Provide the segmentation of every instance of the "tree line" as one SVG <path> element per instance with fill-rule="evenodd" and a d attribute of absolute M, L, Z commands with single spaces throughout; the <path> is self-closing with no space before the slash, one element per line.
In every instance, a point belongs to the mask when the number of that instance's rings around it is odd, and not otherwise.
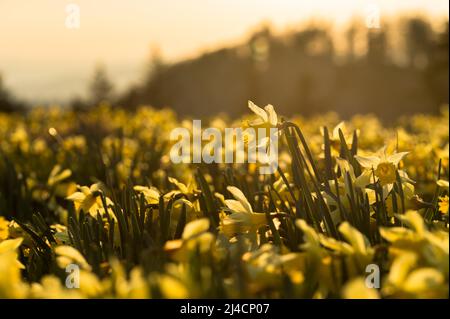
<path fill-rule="evenodd" d="M 205 116 L 225 112 L 231 116 L 240 115 L 248 99 L 260 104 L 272 103 L 283 113 L 288 115 L 298 113 L 306 115 L 319 112 L 336 111 L 345 117 L 353 114 L 370 112 L 387 119 L 392 119 L 406 113 L 437 111 L 442 104 L 448 104 L 448 20 L 441 29 L 434 29 L 426 17 L 401 18 L 395 27 L 383 26 L 379 29 L 367 29 L 361 22 L 355 21 L 338 40 L 328 27 L 319 25 L 308 25 L 298 30 L 275 36 L 269 27 L 264 26 L 249 37 L 244 43 L 205 53 L 196 58 L 172 64 L 166 63 L 161 55 L 155 51 L 142 80 L 119 93 L 115 92 L 113 82 L 109 77 L 104 66 L 97 67 L 88 88 L 88 98 L 74 98 L 69 103 L 72 108 L 81 111 L 105 102 L 130 110 L 142 105 L 150 105 L 156 107 L 171 107 L 182 115 Z M 18 103 L 5 89 L 0 82 L 0 111 L 23 110 L 23 103 Z M 336 45 L 339 40 L 345 51 L 338 52 Z"/>

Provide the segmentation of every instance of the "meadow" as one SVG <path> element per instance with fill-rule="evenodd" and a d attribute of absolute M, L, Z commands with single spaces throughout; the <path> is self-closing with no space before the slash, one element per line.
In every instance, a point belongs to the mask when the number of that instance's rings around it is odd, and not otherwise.
<path fill-rule="evenodd" d="M 191 129 L 192 119 L 179 117 L 171 110 L 142 107 L 133 112 L 103 104 L 81 113 L 55 107 L 43 108 L 36 107 L 23 114 L 0 114 L 0 298 L 448 298 L 449 276 L 449 182 L 449 114 L 447 105 L 436 115 L 407 115 L 388 127 L 373 115 L 357 115 L 343 122 L 335 113 L 306 117 L 284 118 L 276 113 L 276 108 L 253 108 L 242 118 L 233 121 L 225 116 L 202 119 L 207 126 L 223 130 L 227 127 L 276 127 L 279 131 L 279 166 L 274 174 L 260 175 L 257 163 L 223 164 L 173 164 L 168 155 L 173 142 L 169 138 L 171 130 L 178 127 Z"/>

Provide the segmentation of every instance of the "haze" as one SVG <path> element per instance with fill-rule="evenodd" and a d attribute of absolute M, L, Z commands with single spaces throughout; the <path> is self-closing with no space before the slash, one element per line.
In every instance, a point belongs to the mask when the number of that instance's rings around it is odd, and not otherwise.
<path fill-rule="evenodd" d="M 152 47 L 159 47 L 164 58 L 171 62 L 195 56 L 204 51 L 239 42 L 247 37 L 249 32 L 263 22 L 267 22 L 277 31 L 281 32 L 309 19 L 326 19 L 338 27 L 355 16 L 363 16 L 368 5 L 376 3 L 381 11 L 381 19 L 401 13 L 416 13 L 435 16 L 437 21 L 448 19 L 449 1 L 390 0 L 378 1 L 344 0 L 337 1 L 263 0 L 158 0 L 134 0 L 130 1 L 110 0 L 86 0 L 68 1 L 46 0 L 32 1 L 0 0 L 0 71 L 7 86 L 19 97 L 34 101 L 56 102 L 84 92 L 95 65 L 100 61 L 106 66 L 111 77 L 119 89 L 138 79 L 142 74 Z M 81 10 L 81 25 L 79 29 L 68 29 L 65 25 L 66 14 L 65 8 L 68 3 L 77 3 Z"/>

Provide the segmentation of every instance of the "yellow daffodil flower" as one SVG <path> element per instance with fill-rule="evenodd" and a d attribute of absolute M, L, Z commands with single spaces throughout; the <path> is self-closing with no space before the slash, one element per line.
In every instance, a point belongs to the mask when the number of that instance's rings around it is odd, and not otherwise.
<path fill-rule="evenodd" d="M 81 211 L 81 210 L 90 214 L 94 217 L 97 217 L 97 213 L 100 212 L 101 214 L 107 212 L 113 217 L 115 217 L 111 210 L 107 207 L 103 207 L 103 203 L 100 195 L 102 192 L 100 184 L 97 183 L 90 186 L 91 187 L 83 186 L 79 187 L 79 191 L 74 193 L 66 198 L 68 200 L 74 202 L 75 208 L 77 212 Z M 106 205 L 113 205 L 113 202 L 106 196 Z"/>

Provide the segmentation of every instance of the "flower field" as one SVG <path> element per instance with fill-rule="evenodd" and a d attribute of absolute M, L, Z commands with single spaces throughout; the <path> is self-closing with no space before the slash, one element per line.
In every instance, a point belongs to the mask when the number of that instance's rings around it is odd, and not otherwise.
<path fill-rule="evenodd" d="M 284 118 L 272 107 L 260 108 L 250 102 L 249 114 L 235 121 L 222 116 L 202 120 L 210 126 L 222 130 L 228 127 L 276 127 L 279 132 L 278 168 L 274 174 L 260 175 L 257 163 L 225 164 L 174 164 L 168 155 L 174 142 L 169 139 L 171 130 L 178 127 L 191 128 L 192 119 L 179 119 L 171 110 L 143 107 L 132 113 L 105 105 L 80 113 L 58 108 L 35 108 L 24 114 L 0 114 L 0 298 L 449 298 L 449 182 L 449 119 L 448 106 L 443 107 L 439 115 L 412 115 L 387 126 L 371 115 L 356 116 L 343 122 L 333 113 L 307 118 Z"/>

